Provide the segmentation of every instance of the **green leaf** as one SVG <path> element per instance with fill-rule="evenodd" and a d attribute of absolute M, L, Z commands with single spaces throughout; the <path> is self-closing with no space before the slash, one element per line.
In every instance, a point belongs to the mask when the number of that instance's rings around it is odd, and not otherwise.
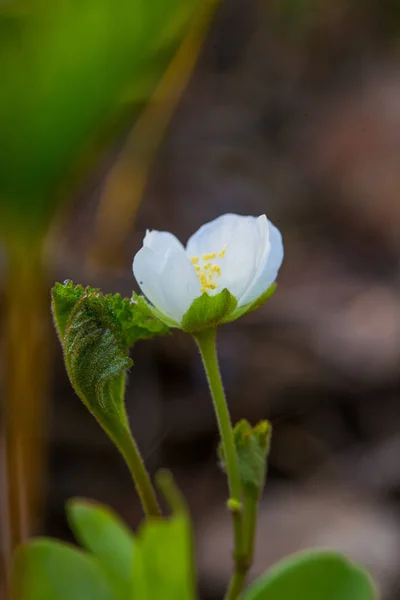
<path fill-rule="evenodd" d="M 261 421 L 253 428 L 247 420 L 243 419 L 235 425 L 233 432 L 235 445 L 237 452 L 240 476 L 244 492 L 254 493 L 258 496 L 264 487 L 267 465 L 267 458 L 269 451 L 272 429 L 269 421 Z M 223 469 L 224 467 L 224 456 L 223 447 L 220 443 L 218 451 Z"/>
<path fill-rule="evenodd" d="M 73 285 L 71 281 L 63 284 L 56 284 L 52 291 L 52 311 L 63 349 L 66 368 L 73 387 L 80 398 L 117 446 L 129 464 L 128 454 L 131 456 L 133 444 L 124 405 L 124 394 L 127 369 L 133 364 L 128 355 L 129 348 L 137 339 L 168 333 L 168 328 L 147 311 L 147 306 L 139 300 L 134 303 L 128 300 L 122 300 L 119 295 L 103 295 L 96 289 Z"/>
<path fill-rule="evenodd" d="M 213 328 L 225 321 L 230 314 L 235 310 L 237 303 L 235 299 L 226 288 L 219 293 L 213 296 L 208 295 L 206 292 L 194 300 L 189 309 L 184 315 L 182 321 L 182 329 L 189 333 L 198 333 L 207 329 Z"/>
<path fill-rule="evenodd" d="M 52 289 L 52 309 L 55 324 L 62 344 L 64 339 L 67 322 L 70 315 L 77 302 L 84 297 L 95 297 L 104 305 L 104 313 L 110 316 L 108 325 L 111 325 L 118 339 L 119 346 L 126 351 L 138 340 L 147 339 L 159 335 L 167 335 L 170 328 L 154 315 L 143 296 L 133 293 L 132 301 L 117 294 L 102 295 L 98 289 L 74 284 L 68 280 L 62 284 L 57 282 Z"/>
<path fill-rule="evenodd" d="M 72 310 L 80 299 L 81 300 L 86 295 L 95 294 L 99 292 L 99 289 L 87 287 L 85 288 L 81 285 L 74 285 L 72 281 L 66 280 L 63 284 L 59 283 L 55 284 L 52 290 L 52 309 L 54 321 L 61 343 L 63 342 L 67 322 Z"/>
<path fill-rule="evenodd" d="M 374 586 L 367 572 L 338 553 L 325 551 L 313 551 L 295 555 L 279 563 L 259 579 L 251 585 L 244 595 L 243 600 L 376 600 L 377 596 Z"/>
<path fill-rule="evenodd" d="M 17 549 L 15 556 L 12 571 L 11 600 L 116 600 L 108 581 L 99 564 L 94 558 L 73 547 L 54 540 L 44 539 L 37 539 Z"/>
<path fill-rule="evenodd" d="M 68 0 L 61 2 L 50 0 L 15 0 L 0 7 L 0 71 L 2 76 L 0 103 L 0 228 L 5 235 L 11 229 L 43 228 L 62 198 L 66 182 L 72 183 L 83 167 L 91 163 L 109 139 L 119 134 L 128 118 L 136 118 L 158 83 L 201 4 L 200 0 L 153 0 L 147 3 L 136 0 Z"/>
<path fill-rule="evenodd" d="M 114 590 L 121 600 L 131 597 L 133 588 L 132 573 L 132 566 L 134 554 L 134 537 L 128 527 L 107 507 L 88 500 L 76 499 L 68 502 L 67 511 L 69 523 L 77 539 L 87 550 L 95 555 L 105 572 L 109 577 Z"/>
<path fill-rule="evenodd" d="M 268 301 L 275 292 L 277 287 L 277 283 L 273 283 L 262 295 L 252 302 L 246 305 L 240 307 L 236 310 L 228 317 L 227 321 L 230 322 L 235 320 L 240 317 L 250 313 L 256 310 L 261 307 L 264 303 Z"/>
<path fill-rule="evenodd" d="M 196 595 L 195 590 L 192 535 L 189 517 L 180 494 L 169 473 L 164 472 L 157 477 L 159 484 L 173 512 L 172 516 L 166 519 L 156 518 L 148 519 L 139 530 L 137 538 L 137 549 L 133 563 L 133 570 L 134 592 L 132 597 L 144 600 L 195 600 Z"/>
<path fill-rule="evenodd" d="M 182 514 L 165 519 L 150 519 L 138 533 L 140 552 L 135 555 L 133 570 L 134 591 L 133 598 L 139 598 L 143 600 L 177 600 L 194 600 L 194 595 L 192 573 L 192 553 L 190 532 L 187 520 Z"/>

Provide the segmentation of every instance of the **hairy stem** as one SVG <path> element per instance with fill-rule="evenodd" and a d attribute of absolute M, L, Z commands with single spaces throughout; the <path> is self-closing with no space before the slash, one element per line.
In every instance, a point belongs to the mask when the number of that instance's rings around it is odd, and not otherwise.
<path fill-rule="evenodd" d="M 234 532 L 234 551 L 235 571 L 225 600 L 232 600 L 237 599 L 243 588 L 248 568 L 247 554 L 242 501 L 242 487 L 240 478 L 238 462 L 230 416 L 224 391 L 219 368 L 216 349 L 216 329 L 209 329 L 194 336 L 200 350 L 214 406 L 223 447 L 230 495 L 228 506 L 232 512 Z"/>
<path fill-rule="evenodd" d="M 130 431 L 126 427 L 116 442 L 121 451 L 130 471 L 146 517 L 156 517 L 161 516 L 161 511 L 157 499 L 156 494 L 148 473 L 146 469 L 138 447 Z"/>

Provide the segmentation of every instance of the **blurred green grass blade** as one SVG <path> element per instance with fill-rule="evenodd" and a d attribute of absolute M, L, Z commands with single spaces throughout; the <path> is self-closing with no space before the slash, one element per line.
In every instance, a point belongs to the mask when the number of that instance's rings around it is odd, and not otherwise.
<path fill-rule="evenodd" d="M 0 102 L 0 215 L 2 224 L 22 217 L 38 224 L 49 217 L 57 200 L 60 187 L 73 172 L 80 159 L 119 127 L 127 116 L 137 113 L 151 94 L 185 32 L 185 28 L 200 0 L 171 0 L 167 3 L 160 0 L 66 0 L 60 4 L 48 0 L 37 0 L 28 5 L 22 4 L 13 12 L 0 11 L 0 71 L 2 75 Z"/>
<path fill-rule="evenodd" d="M 121 519 L 108 508 L 92 501 L 80 499 L 70 500 L 67 506 L 68 521 L 79 543 L 96 557 L 109 577 L 120 600 L 124 600 L 131 597 L 133 588 L 132 575 L 132 565 L 134 558 L 134 539 L 133 535 Z"/>
<path fill-rule="evenodd" d="M 282 561 L 253 583 L 244 595 L 243 600 L 376 600 L 377 596 L 368 573 L 338 553 L 327 551 L 313 551 L 298 554 Z"/>
<path fill-rule="evenodd" d="M 104 573 L 94 558 L 73 547 L 54 540 L 44 539 L 38 539 L 18 549 L 16 553 L 13 567 L 11 600 L 115 600 L 115 597 Z"/>

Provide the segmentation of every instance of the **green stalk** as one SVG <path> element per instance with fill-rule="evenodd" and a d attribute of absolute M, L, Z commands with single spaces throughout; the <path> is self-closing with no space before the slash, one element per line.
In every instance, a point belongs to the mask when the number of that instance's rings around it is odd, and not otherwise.
<path fill-rule="evenodd" d="M 194 336 L 199 348 L 213 401 L 224 452 L 225 461 L 230 497 L 228 501 L 228 507 L 232 512 L 234 532 L 234 551 L 235 571 L 225 600 L 235 600 L 243 589 L 248 568 L 242 501 L 242 487 L 240 478 L 238 462 L 230 416 L 224 391 L 219 368 L 216 349 L 216 329 L 209 329 Z"/>
<path fill-rule="evenodd" d="M 146 469 L 138 447 L 129 429 L 125 429 L 118 440 L 114 439 L 122 454 L 129 468 L 146 517 L 160 517 L 162 514 L 157 499 L 156 494 L 148 473 Z"/>

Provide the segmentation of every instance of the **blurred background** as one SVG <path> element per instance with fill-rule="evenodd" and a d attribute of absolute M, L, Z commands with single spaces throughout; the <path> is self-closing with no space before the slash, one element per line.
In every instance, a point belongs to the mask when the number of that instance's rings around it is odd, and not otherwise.
<path fill-rule="evenodd" d="M 38 95 L 34 71 L 29 86 L 15 85 L 14 45 L 6 45 L 16 31 L 23 36 L 26 3 L 0 9 L 0 66 L 8 66 L 0 95 L 0 228 L 3 242 L 1 307 L 2 337 L 0 367 L 3 383 L 1 422 L 3 572 L 11 542 L 33 532 L 71 539 L 63 507 L 70 496 L 86 496 L 111 505 L 134 527 L 141 518 L 140 507 L 122 459 L 73 392 L 64 369 L 61 349 L 51 324 L 49 292 L 54 281 L 71 280 L 128 296 L 136 287 L 130 266 L 147 228 L 172 231 L 184 241 L 202 224 L 226 212 L 266 216 L 282 230 L 286 256 L 274 297 L 260 310 L 219 330 L 219 356 L 233 420 L 270 418 L 274 429 L 267 488 L 262 502 L 253 577 L 290 552 L 313 546 L 338 548 L 367 566 L 378 580 L 384 600 L 400 599 L 400 4 L 395 0 L 263 0 L 224 0 L 214 13 L 211 3 L 174 2 L 174 19 L 184 5 L 178 27 L 158 18 L 155 30 L 161 45 L 151 52 L 153 71 L 143 62 L 137 66 L 146 83 L 110 135 L 103 138 L 104 116 L 116 108 L 110 103 L 98 111 L 98 121 L 84 127 L 69 155 L 82 153 L 88 132 L 99 134 L 103 149 L 77 179 L 68 165 L 62 178 L 60 167 L 46 191 L 60 189 L 53 204 L 40 202 L 35 175 L 44 163 L 31 162 L 37 154 L 35 139 L 45 145 L 52 158 L 76 121 L 74 110 L 46 111 L 40 118 L 51 124 L 54 140 L 29 127 L 15 141 L 21 113 L 34 123 L 40 102 L 49 97 L 57 56 Z M 176 331 L 171 338 L 139 343 L 132 352 L 134 362 L 125 399 L 132 426 L 151 473 L 164 466 L 172 469 L 189 503 L 195 526 L 201 600 L 219 600 L 231 571 L 231 524 L 225 507 L 226 487 L 216 461 L 217 429 L 198 353 L 190 337 Z M 86 103 L 87 115 L 93 113 L 84 78 L 76 77 L 74 104 Z M 63 30 L 64 40 L 85 43 L 90 35 L 83 24 L 77 41 L 75 28 Z M 93 97 L 111 88 L 104 69 Z M 57 41 L 50 39 L 43 51 L 48 57 Z M 25 480 L 23 504 L 16 472 Z M 24 89 L 24 104 L 14 101 Z M 12 104 L 15 124 L 8 116 Z"/>

